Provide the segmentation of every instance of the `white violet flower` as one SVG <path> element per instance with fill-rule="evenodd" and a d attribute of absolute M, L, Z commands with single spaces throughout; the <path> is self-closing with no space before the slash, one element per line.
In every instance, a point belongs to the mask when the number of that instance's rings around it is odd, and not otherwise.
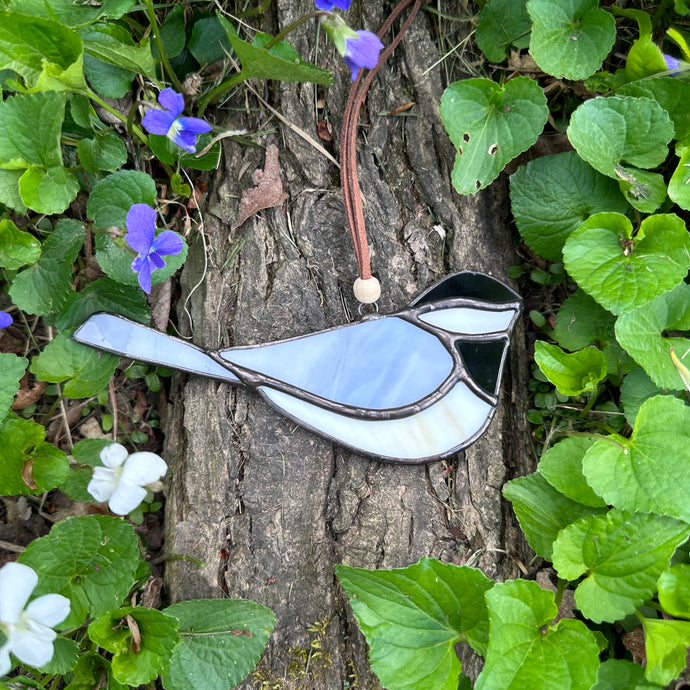
<path fill-rule="evenodd" d="M 11 670 L 10 652 L 16 656 L 22 663 L 32 667 L 40 667 L 48 663 L 54 655 L 53 642 L 57 636 L 52 627 L 63 621 L 70 613 L 70 600 L 60 594 L 48 594 L 37 597 L 27 605 L 27 601 L 38 582 L 38 576 L 32 568 L 16 562 L 9 562 L 0 569 L 0 628 L 8 638 L 0 648 L 0 678 Z"/>
<path fill-rule="evenodd" d="M 99 502 L 107 501 L 111 512 L 120 515 L 125 515 L 139 506 L 146 496 L 147 488 L 158 491 L 161 487 L 159 480 L 166 474 L 167 466 L 162 458 L 152 452 L 137 452 L 129 455 L 125 447 L 117 443 L 113 443 L 100 451 L 100 458 L 105 467 L 95 466 L 92 478 L 87 487 L 88 492 Z"/>

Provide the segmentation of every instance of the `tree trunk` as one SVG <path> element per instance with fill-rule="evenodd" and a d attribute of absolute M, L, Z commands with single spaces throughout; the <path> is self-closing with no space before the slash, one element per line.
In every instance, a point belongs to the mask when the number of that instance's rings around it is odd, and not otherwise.
<path fill-rule="evenodd" d="M 334 576 L 335 563 L 371 568 L 401 568 L 427 555 L 458 564 L 471 563 L 498 580 L 518 575 L 516 563 L 529 557 L 500 490 L 507 479 L 532 469 L 525 417 L 527 371 L 522 326 L 517 326 L 505 375 L 500 408 L 487 433 L 476 444 L 449 460 L 421 466 L 383 464 L 354 455 L 294 425 L 250 392 L 205 378 L 175 377 L 166 453 L 172 464 L 167 514 L 167 552 L 201 559 L 204 569 L 184 560 L 170 560 L 166 574 L 171 601 L 226 596 L 252 599 L 273 609 L 277 625 L 258 669 L 240 688 L 379 688 L 368 667 L 365 644 Z M 231 102 L 237 108 L 216 112 L 222 126 L 267 131 L 257 142 L 278 144 L 287 203 L 260 213 L 230 233 L 241 192 L 252 186 L 251 172 L 264 166 L 264 150 L 226 142 L 222 165 L 211 185 L 205 217 L 205 239 L 194 237 L 182 279 L 194 327 L 180 308 L 179 323 L 199 345 L 214 348 L 254 344 L 310 333 L 358 319 L 351 287 L 357 271 L 334 164 L 296 133 L 294 125 L 316 140 L 318 118 L 331 124 L 337 153 L 341 118 L 350 83 L 348 70 L 322 38 L 315 52 L 316 25 L 309 22 L 289 37 L 303 57 L 335 69 L 335 86 L 324 91 L 310 84 L 252 83 L 290 125 L 282 123 L 241 87 Z M 476 269 L 503 278 L 516 259 L 511 245 L 505 178 L 472 197 L 458 197 L 448 180 L 455 153 L 439 119 L 439 101 L 443 88 L 429 18 L 422 12 L 371 86 L 358 145 L 358 164 L 374 272 L 382 283 L 381 312 L 400 310 L 432 282 L 455 270 Z M 279 0 L 268 32 L 313 9 L 310 0 Z M 363 20 L 348 12 L 349 24 L 376 31 L 393 5 L 369 2 Z M 477 660 L 467 654 L 464 672 L 477 676 Z M 415 105 L 402 116 L 383 115 L 412 101 Z M 324 97 L 325 109 L 316 109 L 317 97 Z"/>

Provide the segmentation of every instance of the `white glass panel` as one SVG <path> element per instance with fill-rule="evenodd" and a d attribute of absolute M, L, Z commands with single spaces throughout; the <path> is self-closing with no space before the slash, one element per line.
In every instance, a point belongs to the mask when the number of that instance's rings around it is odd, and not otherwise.
<path fill-rule="evenodd" d="M 428 312 L 419 317 L 423 322 L 436 326 L 452 333 L 465 334 L 485 334 L 506 331 L 509 327 L 516 313 L 514 309 L 496 311 L 465 307 L 457 307 Z"/>
<path fill-rule="evenodd" d="M 415 460 L 446 454 L 472 437 L 483 427 L 491 411 L 491 406 L 476 396 L 463 382 L 458 382 L 447 395 L 429 407 L 406 418 L 387 420 L 375 420 L 355 419 L 317 406 L 265 386 L 259 388 L 277 408 L 321 433 L 347 444 L 366 453 L 388 458 Z"/>
<path fill-rule="evenodd" d="M 398 317 L 384 317 L 349 326 L 286 341 L 249 348 L 235 348 L 220 352 L 222 358 L 332 401 L 366 409 L 391 409 L 422 400 L 445 381 L 453 368 L 453 358 L 436 336 Z"/>
<path fill-rule="evenodd" d="M 180 340 L 115 315 L 100 313 L 91 316 L 75 332 L 73 338 L 79 342 L 135 359 L 163 366 L 168 366 L 232 382 L 239 383 L 239 379 L 197 347 Z"/>

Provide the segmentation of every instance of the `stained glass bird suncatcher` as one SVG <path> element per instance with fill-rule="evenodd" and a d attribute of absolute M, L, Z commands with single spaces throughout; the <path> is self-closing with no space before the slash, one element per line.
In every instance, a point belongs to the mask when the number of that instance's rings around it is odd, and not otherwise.
<path fill-rule="evenodd" d="M 279 412 L 317 434 L 361 454 L 396 463 L 424 463 L 446 457 L 468 446 L 483 433 L 494 415 L 510 337 L 521 311 L 521 299 L 513 290 L 495 278 L 477 272 L 461 272 L 448 276 L 430 287 L 406 308 L 391 315 L 367 317 L 360 322 L 300 337 L 255 346 L 237 347 L 211 352 L 116 315 L 101 313 L 92 315 L 75 331 L 74 340 L 109 352 L 251 388 Z"/>

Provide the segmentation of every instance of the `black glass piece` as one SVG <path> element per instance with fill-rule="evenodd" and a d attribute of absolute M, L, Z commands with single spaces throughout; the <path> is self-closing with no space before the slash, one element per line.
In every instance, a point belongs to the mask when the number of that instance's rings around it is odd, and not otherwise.
<path fill-rule="evenodd" d="M 494 341 L 475 341 L 459 340 L 455 343 L 465 365 L 467 372 L 477 385 L 491 395 L 497 395 L 499 386 L 504 354 L 508 344 L 506 339 L 502 338 Z"/>
<path fill-rule="evenodd" d="M 410 304 L 417 307 L 425 304 L 440 300 L 462 297 L 500 304 L 519 301 L 519 295 L 499 281 L 488 275 L 474 272 L 462 272 L 450 276 L 436 284 Z"/>

